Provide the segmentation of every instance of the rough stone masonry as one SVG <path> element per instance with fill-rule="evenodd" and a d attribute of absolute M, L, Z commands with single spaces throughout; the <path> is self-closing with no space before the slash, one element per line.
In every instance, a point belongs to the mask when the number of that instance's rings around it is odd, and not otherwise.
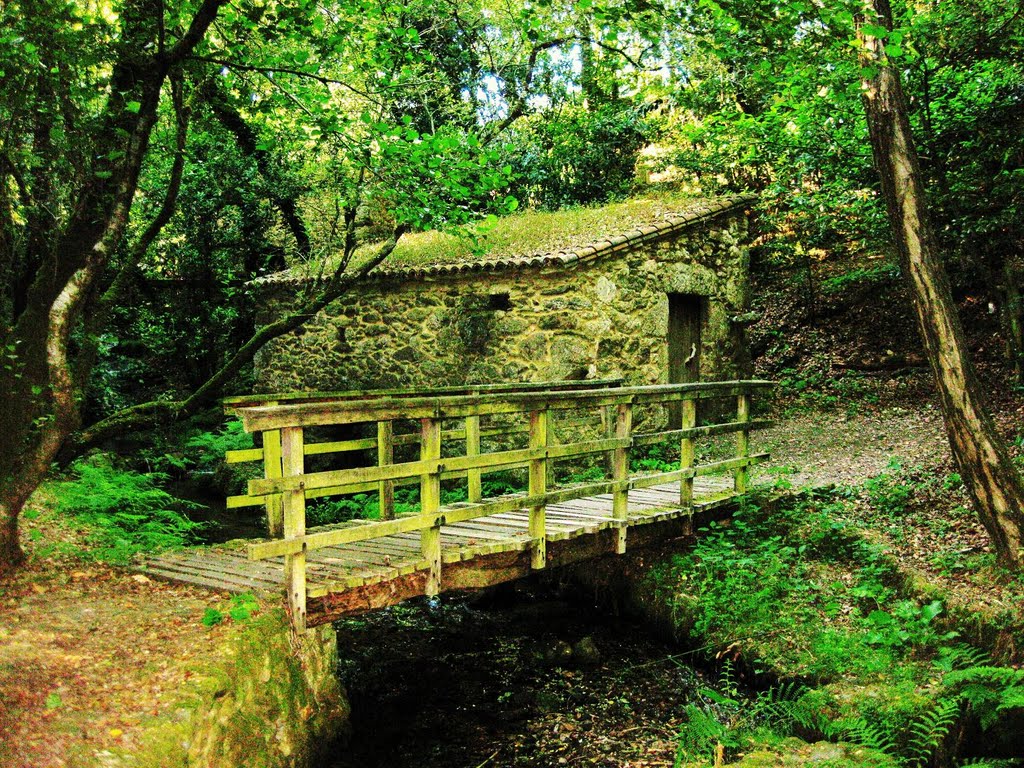
<path fill-rule="evenodd" d="M 269 344 L 257 360 L 257 389 L 263 392 L 320 391 L 621 377 L 629 384 L 653 384 L 669 382 L 669 295 L 698 297 L 701 308 L 699 379 L 712 380 L 743 377 L 750 372 L 743 322 L 751 301 L 748 280 L 748 218 L 751 195 L 696 202 L 670 217 L 572 251 L 422 267 L 386 267 L 309 321 L 304 327 Z M 284 275 L 266 278 L 262 284 L 263 323 L 285 310 L 301 281 Z"/>

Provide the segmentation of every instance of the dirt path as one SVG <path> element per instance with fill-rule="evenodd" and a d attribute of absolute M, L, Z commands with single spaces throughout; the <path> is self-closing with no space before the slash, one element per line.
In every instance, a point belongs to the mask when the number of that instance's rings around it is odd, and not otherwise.
<path fill-rule="evenodd" d="M 772 459 L 757 473 L 758 480 L 769 480 L 774 477 L 786 477 L 794 487 L 851 484 L 858 484 L 884 470 L 893 458 L 897 459 L 904 467 L 933 466 L 948 459 L 949 453 L 941 417 L 937 409 L 927 406 L 919 411 L 894 407 L 878 412 L 863 412 L 849 417 L 841 413 L 807 412 L 779 420 L 776 427 L 751 435 L 752 451 L 769 451 Z"/>

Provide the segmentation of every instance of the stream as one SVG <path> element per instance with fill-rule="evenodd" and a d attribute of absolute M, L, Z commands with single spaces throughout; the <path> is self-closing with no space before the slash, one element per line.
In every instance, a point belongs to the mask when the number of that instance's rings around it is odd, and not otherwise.
<path fill-rule="evenodd" d="M 423 599 L 337 623 L 341 676 L 352 706 L 353 737 L 322 768 L 494 768 L 500 766 L 672 766 L 676 751 L 676 734 L 685 707 L 708 685 L 700 673 L 687 665 L 685 656 L 633 621 L 601 611 L 577 594 L 568 594 L 530 582 L 513 584 L 471 596 L 446 596 L 433 602 Z"/>

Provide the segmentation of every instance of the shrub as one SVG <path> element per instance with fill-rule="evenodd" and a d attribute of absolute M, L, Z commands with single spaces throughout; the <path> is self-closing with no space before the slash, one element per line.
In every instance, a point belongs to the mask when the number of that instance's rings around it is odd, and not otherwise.
<path fill-rule="evenodd" d="M 95 559 L 115 563 L 126 563 L 137 553 L 182 546 L 193 543 L 197 534 L 207 524 L 192 521 L 183 513 L 198 506 L 175 497 L 158 486 L 165 476 L 158 473 L 143 474 L 119 469 L 106 456 L 98 455 L 74 463 L 71 468 L 75 478 L 57 484 L 56 512 L 77 519 L 91 531 L 92 550 L 84 554 Z"/>

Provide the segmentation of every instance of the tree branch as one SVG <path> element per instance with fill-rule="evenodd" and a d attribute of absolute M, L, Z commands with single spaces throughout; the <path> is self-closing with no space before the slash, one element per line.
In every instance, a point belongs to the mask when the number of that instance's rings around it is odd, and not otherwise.
<path fill-rule="evenodd" d="M 321 291 L 288 315 L 258 328 L 246 343 L 209 379 L 185 399 L 174 401 L 152 401 L 121 410 L 80 431 L 69 439 L 66 450 L 62 452 L 61 460 L 67 461 L 87 449 L 113 437 L 133 430 L 167 424 L 193 415 L 222 393 L 224 389 L 246 364 L 250 363 L 258 351 L 270 341 L 299 327 L 333 301 L 337 300 L 378 266 L 393 252 L 400 239 L 409 230 L 406 225 L 398 225 L 390 238 L 367 262 L 354 272 L 342 275 L 335 273 Z"/>

